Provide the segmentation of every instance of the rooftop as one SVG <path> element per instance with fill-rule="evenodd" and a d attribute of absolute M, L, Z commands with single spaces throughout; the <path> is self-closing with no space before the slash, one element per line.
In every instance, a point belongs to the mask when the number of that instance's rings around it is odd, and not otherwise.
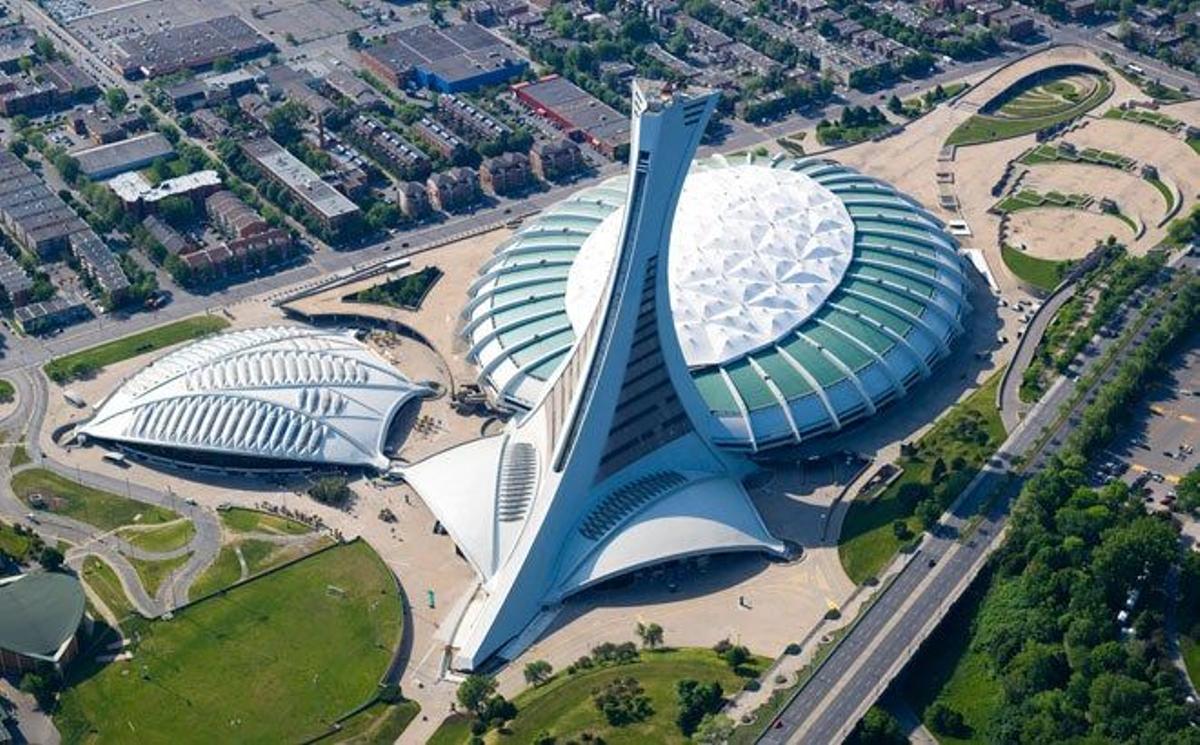
<path fill-rule="evenodd" d="M 199 189 L 210 187 L 219 187 L 222 183 L 216 170 L 203 170 L 162 181 L 157 185 L 152 185 L 144 175 L 138 172 L 127 172 L 119 175 L 108 181 L 108 186 L 124 201 L 130 203 L 141 201 L 152 203 L 170 196 L 183 195 Z"/>
<path fill-rule="evenodd" d="M 61 646 L 74 635 L 82 620 L 85 607 L 85 598 L 81 583 L 70 574 L 45 572 L 22 575 L 0 581 L 0 648 L 27 656 L 52 660 Z"/>
<path fill-rule="evenodd" d="M 78 161 L 83 174 L 101 177 L 140 167 L 160 157 L 174 156 L 174 149 L 168 140 L 160 133 L 152 132 L 116 142 L 75 151 L 70 154 Z"/>
<path fill-rule="evenodd" d="M 358 211 L 357 205 L 320 178 L 313 170 L 281 146 L 269 138 L 262 138 L 243 143 L 242 147 L 252 159 L 295 192 L 302 195 L 307 202 L 329 220 Z"/>

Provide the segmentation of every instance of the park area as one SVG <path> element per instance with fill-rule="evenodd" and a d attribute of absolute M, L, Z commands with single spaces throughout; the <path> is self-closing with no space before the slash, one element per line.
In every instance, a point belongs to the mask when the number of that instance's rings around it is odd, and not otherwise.
<path fill-rule="evenodd" d="M 229 322 L 218 316 L 205 315 L 181 320 L 51 360 L 43 368 L 50 379 L 60 384 L 94 375 L 108 365 L 217 332 L 227 327 Z"/>
<path fill-rule="evenodd" d="M 364 542 L 354 542 L 322 552 L 176 612 L 170 620 L 145 621 L 136 632 L 129 661 L 97 663 L 86 653 L 71 671 L 55 721 L 67 742 L 118 743 L 300 742 L 323 733 L 336 720 L 378 695 L 380 680 L 402 638 L 402 605 L 397 583 L 379 557 Z"/>
<path fill-rule="evenodd" d="M 1071 265 L 1071 261 L 1057 261 L 1040 258 L 1021 251 L 1006 244 L 1002 244 L 1001 249 L 1002 259 L 1009 270 L 1022 281 L 1040 290 L 1049 291 L 1058 286 L 1066 275 Z"/>
<path fill-rule="evenodd" d="M 1093 109 L 1109 97 L 1113 91 L 1112 83 L 1104 73 L 1075 65 L 1068 65 L 1032 74 L 1012 85 L 954 130 L 946 141 L 946 145 L 970 145 L 997 141 L 1029 134 L 1067 122 Z"/>
<path fill-rule="evenodd" d="M 164 508 L 136 501 L 78 483 L 47 469 L 32 468 L 17 472 L 12 478 L 11 486 L 14 492 L 27 506 L 78 520 L 104 530 L 110 530 L 131 525 L 148 525 L 171 522 L 179 518 L 178 514 Z M 189 530 L 182 525 L 168 534 L 171 540 L 176 540 L 175 532 Z"/>
<path fill-rule="evenodd" d="M 633 745 L 689 742 L 676 725 L 679 709 L 676 683 L 690 679 L 705 684 L 717 681 L 727 697 L 740 690 L 748 679 L 759 675 L 770 662 L 765 658 L 753 657 L 735 671 L 716 651 L 708 649 L 659 649 L 641 651 L 634 662 L 599 665 L 556 675 L 544 684 L 526 689 L 513 699 L 518 715 L 506 724 L 500 742 L 526 743 L 537 742 L 539 733 L 548 733 L 558 742 L 585 742 L 591 739 L 611 745 Z M 650 714 L 644 719 L 617 726 L 609 724 L 593 700 L 593 693 L 622 678 L 633 678 L 649 700 Z M 462 715 L 449 718 L 430 740 L 430 745 L 464 745 L 472 739 L 468 719 Z"/>
<path fill-rule="evenodd" d="M 944 415 L 915 444 L 902 446 L 902 456 L 898 463 L 904 472 L 877 496 L 866 495 L 851 502 L 839 538 L 839 556 L 849 579 L 858 584 L 877 576 L 901 548 L 912 543 L 919 533 L 937 519 L 971 481 L 985 462 L 1003 442 L 1005 433 L 996 405 L 997 388 L 1001 377 L 998 372 Z"/>
<path fill-rule="evenodd" d="M 349 295 L 346 300 L 351 302 L 372 303 L 410 310 L 417 310 L 426 296 L 443 273 L 437 266 L 428 266 L 420 270 Z"/>

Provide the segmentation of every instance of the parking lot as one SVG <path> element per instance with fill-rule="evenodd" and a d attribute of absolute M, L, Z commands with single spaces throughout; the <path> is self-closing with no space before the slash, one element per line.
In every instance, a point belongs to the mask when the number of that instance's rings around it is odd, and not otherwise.
<path fill-rule="evenodd" d="M 1122 480 L 1143 486 L 1148 490 L 1147 501 L 1157 509 L 1167 509 L 1173 500 L 1175 486 L 1181 477 L 1200 464 L 1200 455 L 1195 454 L 1195 446 L 1200 443 L 1200 350 L 1198 333 L 1185 348 L 1185 352 L 1176 355 L 1166 376 L 1156 383 L 1139 406 L 1131 427 L 1111 450 L 1113 457 L 1130 464 Z"/>

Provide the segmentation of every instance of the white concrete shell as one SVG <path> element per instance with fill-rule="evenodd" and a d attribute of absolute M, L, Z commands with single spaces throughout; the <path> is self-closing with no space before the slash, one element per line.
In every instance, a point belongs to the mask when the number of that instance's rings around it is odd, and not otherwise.
<path fill-rule="evenodd" d="M 389 425 L 403 404 L 428 391 L 412 383 L 348 331 L 279 326 L 249 329 L 220 334 L 191 344 L 161 358 L 126 381 L 102 405 L 80 432 L 88 437 L 134 448 L 138 446 L 320 465 L 387 467 L 390 461 L 383 451 Z"/>

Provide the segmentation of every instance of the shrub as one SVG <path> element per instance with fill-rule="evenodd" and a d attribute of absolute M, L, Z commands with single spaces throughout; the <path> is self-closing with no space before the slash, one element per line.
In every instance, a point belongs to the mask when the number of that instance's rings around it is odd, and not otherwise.
<path fill-rule="evenodd" d="M 592 696 L 595 706 L 604 716 L 609 725 L 617 727 L 644 720 L 653 714 L 653 708 L 640 683 L 634 677 L 618 677 L 600 689 L 593 692 Z"/>

